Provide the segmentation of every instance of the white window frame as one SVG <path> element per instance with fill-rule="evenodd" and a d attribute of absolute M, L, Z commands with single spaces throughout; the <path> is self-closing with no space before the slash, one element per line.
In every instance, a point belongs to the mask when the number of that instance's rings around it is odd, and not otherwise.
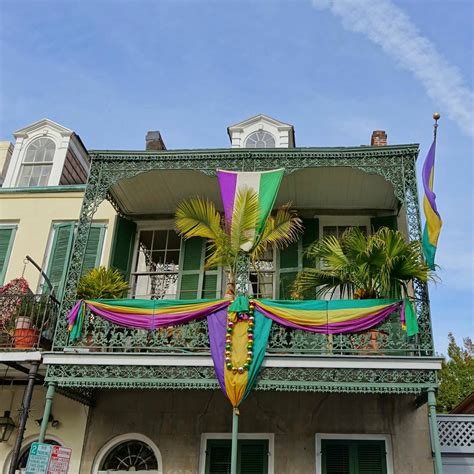
<path fill-rule="evenodd" d="M 238 433 L 238 440 L 267 440 L 269 448 L 268 465 L 268 474 L 274 474 L 274 433 Z M 232 439 L 232 433 L 203 433 L 201 436 L 200 452 L 199 459 L 199 474 L 205 474 L 206 462 L 206 456 L 207 440 L 228 440 Z"/>
<path fill-rule="evenodd" d="M 387 474 L 394 474 L 393 465 L 393 452 L 392 448 L 391 435 L 387 434 L 351 434 L 317 433 L 315 436 L 316 474 L 322 474 L 322 461 L 321 440 L 351 440 L 358 441 L 356 440 L 365 441 L 363 440 L 372 441 L 384 441 L 386 449 Z"/>
<path fill-rule="evenodd" d="M 156 444 L 148 437 L 140 433 L 127 433 L 115 437 L 106 442 L 97 453 L 94 459 L 91 472 L 93 474 L 100 474 L 108 472 L 106 471 L 99 471 L 99 467 L 101 463 L 111 450 L 121 443 L 129 441 L 139 441 L 148 445 L 152 450 L 155 455 L 158 462 L 158 470 L 150 471 L 159 474 L 163 474 L 163 465 L 161 453 Z"/>

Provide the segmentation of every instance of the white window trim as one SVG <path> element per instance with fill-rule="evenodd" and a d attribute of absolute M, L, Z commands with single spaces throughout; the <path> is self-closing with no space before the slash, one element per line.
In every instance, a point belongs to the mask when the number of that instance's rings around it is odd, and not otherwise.
<path fill-rule="evenodd" d="M 316 458 L 316 474 L 322 474 L 322 462 L 321 441 L 326 439 L 327 440 L 369 440 L 378 441 L 382 440 L 385 442 L 387 467 L 387 474 L 394 474 L 393 465 L 393 453 L 391 439 L 391 435 L 387 434 L 349 434 L 319 433 L 315 435 Z"/>
<path fill-rule="evenodd" d="M 160 450 L 152 440 L 146 436 L 140 433 L 127 433 L 114 437 L 104 444 L 95 457 L 91 472 L 93 474 L 98 474 L 104 471 L 99 471 L 99 467 L 101 463 L 110 451 L 116 446 L 127 441 L 140 441 L 148 445 L 152 450 L 158 461 L 158 474 L 163 474 L 163 464 Z"/>
<path fill-rule="evenodd" d="M 269 449 L 268 464 L 268 474 L 274 474 L 274 433 L 238 433 L 238 440 L 268 440 Z M 199 474 L 205 474 L 206 460 L 206 449 L 208 440 L 225 440 L 233 438 L 231 433 L 203 433 L 201 436 L 201 440 L 199 460 Z"/>

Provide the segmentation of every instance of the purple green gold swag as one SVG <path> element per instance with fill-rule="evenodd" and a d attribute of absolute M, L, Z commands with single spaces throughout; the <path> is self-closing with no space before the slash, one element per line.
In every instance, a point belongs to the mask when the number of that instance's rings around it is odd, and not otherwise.
<path fill-rule="evenodd" d="M 400 320 L 409 337 L 418 334 L 417 319 L 411 303 L 408 299 L 400 300 L 385 299 L 325 301 L 321 300 L 295 301 L 277 301 L 261 299 L 250 300 L 244 296 L 239 296 L 233 301 L 225 299 L 203 300 L 151 300 L 129 299 L 105 300 L 81 300 L 77 302 L 68 315 L 69 328 L 71 341 L 81 338 L 87 308 L 91 313 L 115 324 L 126 327 L 151 330 L 183 324 L 206 317 L 207 319 L 211 354 L 217 379 L 221 388 L 235 408 L 248 396 L 255 384 L 265 353 L 271 328 L 273 322 L 286 327 L 324 334 L 339 334 L 365 331 L 378 325 L 396 311 L 400 309 Z"/>

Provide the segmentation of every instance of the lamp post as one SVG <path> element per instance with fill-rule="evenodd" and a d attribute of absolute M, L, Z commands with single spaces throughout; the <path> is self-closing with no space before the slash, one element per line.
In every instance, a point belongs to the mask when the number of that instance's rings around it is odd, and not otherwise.
<path fill-rule="evenodd" d="M 13 420 L 10 416 L 10 411 L 5 411 L 3 416 L 1 417 L 0 418 L 0 442 L 6 442 L 8 441 L 16 426 L 14 421 Z"/>

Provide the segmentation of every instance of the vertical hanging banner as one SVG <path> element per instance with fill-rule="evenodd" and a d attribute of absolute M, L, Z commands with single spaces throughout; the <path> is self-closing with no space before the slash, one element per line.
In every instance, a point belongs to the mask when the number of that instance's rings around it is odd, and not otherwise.
<path fill-rule="evenodd" d="M 259 203 L 259 218 L 256 230 L 255 240 L 248 244 L 243 250 L 247 252 L 255 245 L 261 232 L 274 205 L 284 173 L 284 169 L 277 169 L 268 171 L 254 172 L 238 172 L 222 170 L 217 170 L 217 175 L 219 183 L 226 221 L 230 227 L 232 223 L 232 217 L 234 209 L 236 195 L 239 189 L 247 188 L 252 190 L 258 195 Z"/>
<path fill-rule="evenodd" d="M 435 256 L 439 237 L 442 225 L 442 221 L 436 205 L 436 196 L 433 191 L 434 183 L 434 173 L 436 142 L 435 137 L 423 165 L 422 174 L 422 180 L 425 194 L 423 204 L 426 221 L 423 236 L 422 244 L 426 262 L 430 269 L 435 270 Z"/>

